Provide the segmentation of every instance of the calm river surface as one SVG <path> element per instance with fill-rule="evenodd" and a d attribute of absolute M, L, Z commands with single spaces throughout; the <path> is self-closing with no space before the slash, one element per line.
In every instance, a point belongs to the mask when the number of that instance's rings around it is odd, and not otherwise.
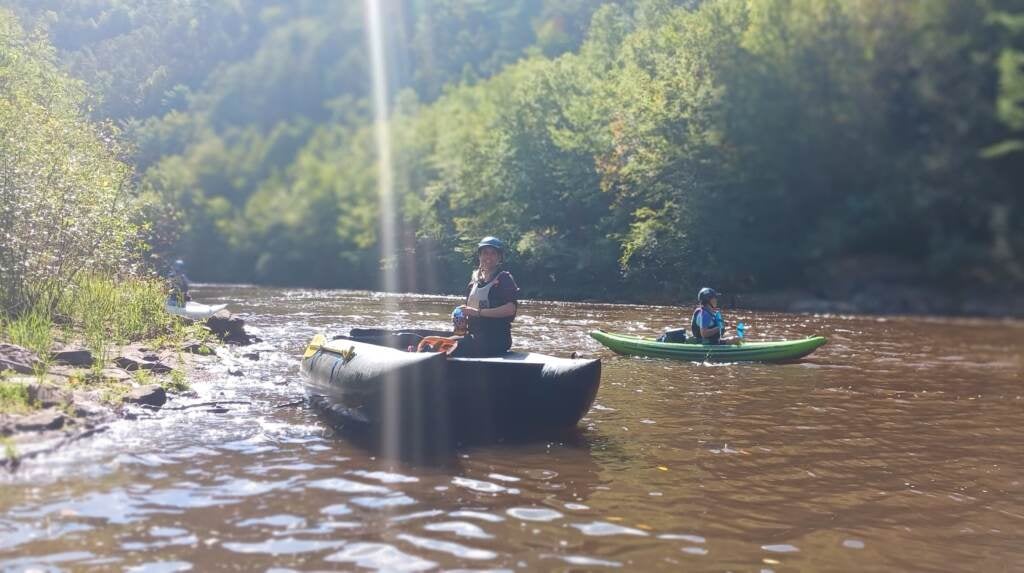
<path fill-rule="evenodd" d="M 0 570 L 360 570 L 418 570 L 867 571 L 1024 571 L 1024 322 L 796 315 L 727 310 L 752 326 L 751 339 L 827 335 L 830 343 L 800 363 L 708 365 L 615 356 L 586 335 L 591 328 L 652 334 L 684 320 L 689 308 L 526 302 L 515 327 L 517 348 L 565 356 L 574 350 L 603 358 L 603 381 L 595 406 L 567 441 L 496 445 L 461 449 L 446 463 L 426 465 L 384 460 L 336 434 L 311 410 L 278 406 L 301 398 L 298 356 L 314 332 L 340 333 L 355 325 L 443 327 L 456 298 L 407 295 L 394 297 L 402 310 L 387 312 L 381 294 L 207 285 L 196 290 L 199 301 L 231 303 L 266 342 L 228 351 L 195 388 L 199 396 L 179 403 L 217 399 L 248 401 L 218 414 L 194 408 L 116 424 L 68 452 L 29 462 L 16 474 L 0 476 Z M 259 349 L 258 361 L 242 356 Z"/>

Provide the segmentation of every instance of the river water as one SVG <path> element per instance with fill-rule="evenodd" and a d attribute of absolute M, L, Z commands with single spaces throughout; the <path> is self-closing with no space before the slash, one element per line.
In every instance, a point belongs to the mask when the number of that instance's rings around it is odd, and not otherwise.
<path fill-rule="evenodd" d="M 386 297 L 375 293 L 208 286 L 196 290 L 203 302 L 227 302 L 266 340 L 253 347 L 226 350 L 218 364 L 198 373 L 194 403 L 214 399 L 246 402 L 216 413 L 202 407 L 122 422 L 58 455 L 28 461 L 17 473 L 0 477 L 0 570 L 394 570 L 893 571 L 1024 571 L 1024 322 L 926 318 L 795 315 L 734 310 L 725 313 L 752 326 L 751 339 L 827 335 L 829 344 L 799 363 L 783 365 L 687 363 L 615 356 L 586 335 L 591 328 L 652 334 L 684 321 L 687 308 L 538 302 L 525 302 L 514 328 L 517 348 L 565 356 L 574 351 L 603 358 L 602 385 L 595 405 L 575 432 L 562 441 L 472 446 L 432 464 L 387 460 L 332 430 L 313 410 L 287 405 L 303 395 L 297 359 L 312 334 L 372 325 L 443 328 L 456 298 L 409 295 Z M 257 349 L 259 360 L 243 357 Z"/>

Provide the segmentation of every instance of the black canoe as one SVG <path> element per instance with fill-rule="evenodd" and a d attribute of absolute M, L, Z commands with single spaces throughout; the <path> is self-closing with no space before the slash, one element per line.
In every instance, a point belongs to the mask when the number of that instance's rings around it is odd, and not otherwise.
<path fill-rule="evenodd" d="M 349 336 L 329 341 L 319 334 L 310 342 L 302 361 L 306 392 L 313 404 L 344 425 L 370 429 L 383 443 L 398 441 L 472 442 L 543 434 L 575 427 L 592 405 L 600 384 L 601 362 L 596 359 L 561 358 L 533 353 L 510 352 L 495 358 L 450 358 L 442 354 L 408 352 L 403 349 L 416 343 L 418 336 L 441 334 L 433 331 L 405 331 L 401 334 L 387 331 L 354 329 Z"/>

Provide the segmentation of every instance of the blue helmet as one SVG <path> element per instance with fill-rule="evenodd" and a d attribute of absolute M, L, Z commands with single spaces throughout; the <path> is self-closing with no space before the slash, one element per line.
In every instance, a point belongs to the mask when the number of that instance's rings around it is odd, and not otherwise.
<path fill-rule="evenodd" d="M 177 271 L 181 271 L 185 269 L 185 264 L 183 260 L 182 259 L 178 259 L 173 262 L 172 267 L 173 269 Z"/>
<path fill-rule="evenodd" d="M 705 287 L 699 290 L 698 297 L 698 302 L 701 304 L 707 304 L 712 298 L 716 298 L 720 296 L 720 293 L 709 287 Z"/>
<path fill-rule="evenodd" d="M 477 246 L 477 254 L 484 247 L 491 247 L 496 249 L 504 255 L 505 248 L 504 243 L 499 239 L 493 236 L 487 236 L 480 241 Z"/>

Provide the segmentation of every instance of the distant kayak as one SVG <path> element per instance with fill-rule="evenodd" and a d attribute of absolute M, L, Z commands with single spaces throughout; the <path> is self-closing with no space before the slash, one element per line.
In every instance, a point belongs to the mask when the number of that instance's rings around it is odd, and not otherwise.
<path fill-rule="evenodd" d="M 228 304 L 212 305 L 207 305 L 189 301 L 185 306 L 173 305 L 169 303 L 165 303 L 165 308 L 168 313 L 194 320 L 204 320 L 212 316 L 219 311 L 226 308 Z"/>
<path fill-rule="evenodd" d="M 720 345 L 659 342 L 653 339 L 623 334 L 610 333 L 597 330 L 589 333 L 592 337 L 605 346 L 619 354 L 673 359 L 700 362 L 706 361 L 717 362 L 735 362 L 746 361 L 769 362 L 782 362 L 793 361 L 808 355 L 827 342 L 826 338 L 821 336 L 809 337 L 805 339 L 761 342 L 746 342 L 740 345 Z"/>

